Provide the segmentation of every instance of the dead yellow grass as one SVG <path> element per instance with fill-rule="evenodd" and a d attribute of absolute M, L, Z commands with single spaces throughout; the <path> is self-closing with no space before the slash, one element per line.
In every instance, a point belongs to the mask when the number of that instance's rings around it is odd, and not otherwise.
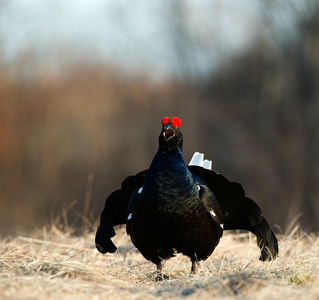
<path fill-rule="evenodd" d="M 50 230 L 44 229 L 28 235 L 16 236 L 2 240 L 0 248 L 0 299 L 7 299 L 186 299 L 319 299 L 319 236 L 303 233 L 297 226 L 289 235 L 279 236 L 280 256 L 274 262 L 264 263 L 258 260 L 259 251 L 254 236 L 249 234 L 224 234 L 220 244 L 210 258 L 202 263 L 198 274 L 190 276 L 190 262 L 187 257 L 179 256 L 168 261 L 164 266 L 165 272 L 170 279 L 160 282 L 153 281 L 155 266 L 143 258 L 132 245 L 123 228 L 119 228 L 114 239 L 119 248 L 118 253 L 102 255 L 95 249 L 93 232 L 79 238 L 63 232 L 53 226 Z"/>

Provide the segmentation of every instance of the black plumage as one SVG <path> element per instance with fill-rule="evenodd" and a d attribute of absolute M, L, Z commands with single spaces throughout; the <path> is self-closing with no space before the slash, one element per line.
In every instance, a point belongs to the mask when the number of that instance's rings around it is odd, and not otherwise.
<path fill-rule="evenodd" d="M 120 189 L 114 192 L 107 198 L 95 239 L 97 249 L 103 253 L 109 252 L 113 253 L 117 249 L 111 239 L 115 234 L 114 226 L 121 224 L 126 224 L 127 232 L 131 237 L 133 243 L 145 258 L 156 264 L 160 276 L 162 269 L 162 262 L 172 257 L 177 253 L 182 253 L 190 257 L 192 264 L 191 272 L 197 272 L 198 261 L 205 260 L 212 253 L 218 244 L 224 230 L 241 229 L 250 231 L 257 236 L 257 243 L 261 250 L 260 259 L 264 261 L 274 259 L 278 253 L 278 246 L 277 239 L 264 218 L 258 205 L 246 196 L 240 183 L 231 182 L 221 175 L 198 166 L 187 166 L 184 161 L 182 153 L 183 136 L 180 130 L 181 123 L 179 119 L 165 117 L 162 122 L 162 130 L 159 137 L 159 148 L 148 170 L 143 171 L 134 176 L 126 178 Z"/>

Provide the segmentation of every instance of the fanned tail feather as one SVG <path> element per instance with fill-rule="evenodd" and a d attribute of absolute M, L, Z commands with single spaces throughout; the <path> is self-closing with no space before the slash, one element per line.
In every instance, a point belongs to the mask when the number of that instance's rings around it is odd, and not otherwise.
<path fill-rule="evenodd" d="M 212 162 L 213 161 L 205 159 L 204 161 L 204 155 L 203 153 L 195 152 L 192 157 L 189 163 L 189 166 L 196 166 L 203 167 L 205 169 L 212 170 Z"/>
<path fill-rule="evenodd" d="M 254 226 L 255 234 L 257 238 L 257 243 L 261 250 L 261 253 L 260 260 L 265 261 L 269 261 L 275 259 L 277 256 L 279 251 L 278 248 L 278 242 L 276 237 L 272 231 L 270 229 L 268 224 L 266 220 L 262 217 L 262 219 L 260 223 Z"/>

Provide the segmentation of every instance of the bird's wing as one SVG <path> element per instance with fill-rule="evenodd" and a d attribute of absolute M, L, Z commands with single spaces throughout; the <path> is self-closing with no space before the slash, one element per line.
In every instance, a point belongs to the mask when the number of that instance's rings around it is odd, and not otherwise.
<path fill-rule="evenodd" d="M 209 217 L 213 222 L 218 232 L 218 236 L 220 237 L 222 236 L 223 228 L 224 228 L 222 214 L 219 204 L 215 196 L 209 188 L 205 185 L 197 183 L 199 187 L 199 197 L 204 209 Z"/>
<path fill-rule="evenodd" d="M 262 213 L 258 205 L 252 200 L 245 196 L 245 193 L 242 187 L 239 183 L 231 182 L 221 175 L 209 170 L 196 166 L 188 166 L 191 172 L 202 179 L 212 191 L 215 195 L 217 199 L 223 215 L 224 230 L 240 229 L 249 231 L 255 234 L 257 238 L 257 243 L 261 250 L 261 254 L 260 259 L 263 261 L 274 259 L 278 254 L 278 243 L 276 237 L 270 229 L 268 223 L 262 215 Z"/>
<path fill-rule="evenodd" d="M 114 226 L 127 223 L 127 217 L 128 205 L 133 194 L 135 190 L 139 189 L 143 185 L 147 171 L 147 170 L 140 172 L 134 176 L 130 176 L 125 179 L 121 186 L 121 189 L 115 191 L 106 199 L 105 206 L 102 212 L 100 220 L 100 225 L 96 233 L 95 241 L 97 249 L 102 253 L 108 253 L 106 252 L 114 253 L 117 248 L 113 243 L 111 239 L 115 235 Z"/>
<path fill-rule="evenodd" d="M 127 217 L 126 222 L 127 226 L 126 227 L 126 231 L 128 235 L 131 233 L 131 228 L 134 217 L 135 216 L 136 208 L 138 205 L 142 190 L 143 190 L 143 187 L 139 187 L 141 188 L 135 190 L 132 196 L 128 206 L 127 213 Z"/>

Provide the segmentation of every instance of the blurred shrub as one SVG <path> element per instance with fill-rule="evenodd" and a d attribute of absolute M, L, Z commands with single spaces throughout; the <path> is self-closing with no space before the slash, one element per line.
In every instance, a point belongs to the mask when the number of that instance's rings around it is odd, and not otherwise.
<path fill-rule="evenodd" d="M 64 226 L 93 229 L 109 193 L 118 188 L 125 177 L 148 167 L 157 148 L 157 138 L 162 117 L 177 115 L 182 119 L 183 125 L 185 161 L 188 161 L 194 151 L 204 152 L 214 163 L 214 169 L 232 180 L 241 182 L 249 196 L 257 201 L 271 224 L 277 224 L 284 229 L 299 213 L 303 214 L 300 220 L 303 226 L 313 230 L 319 230 L 318 185 L 319 178 L 318 138 L 318 125 L 319 49 L 318 23 L 315 19 L 302 25 L 305 30 L 304 38 L 299 44 L 275 53 L 268 48 L 266 43 L 261 42 L 243 56 L 235 58 L 222 68 L 219 73 L 204 84 L 193 82 L 179 82 L 171 78 L 152 83 L 146 78 L 121 76 L 108 67 L 80 65 L 57 77 L 44 74 L 40 79 L 24 80 L 10 77 L 4 67 L 0 68 L 0 222 L 1 234 L 6 234 L 11 228 L 40 226 L 44 223 L 57 221 Z"/>

